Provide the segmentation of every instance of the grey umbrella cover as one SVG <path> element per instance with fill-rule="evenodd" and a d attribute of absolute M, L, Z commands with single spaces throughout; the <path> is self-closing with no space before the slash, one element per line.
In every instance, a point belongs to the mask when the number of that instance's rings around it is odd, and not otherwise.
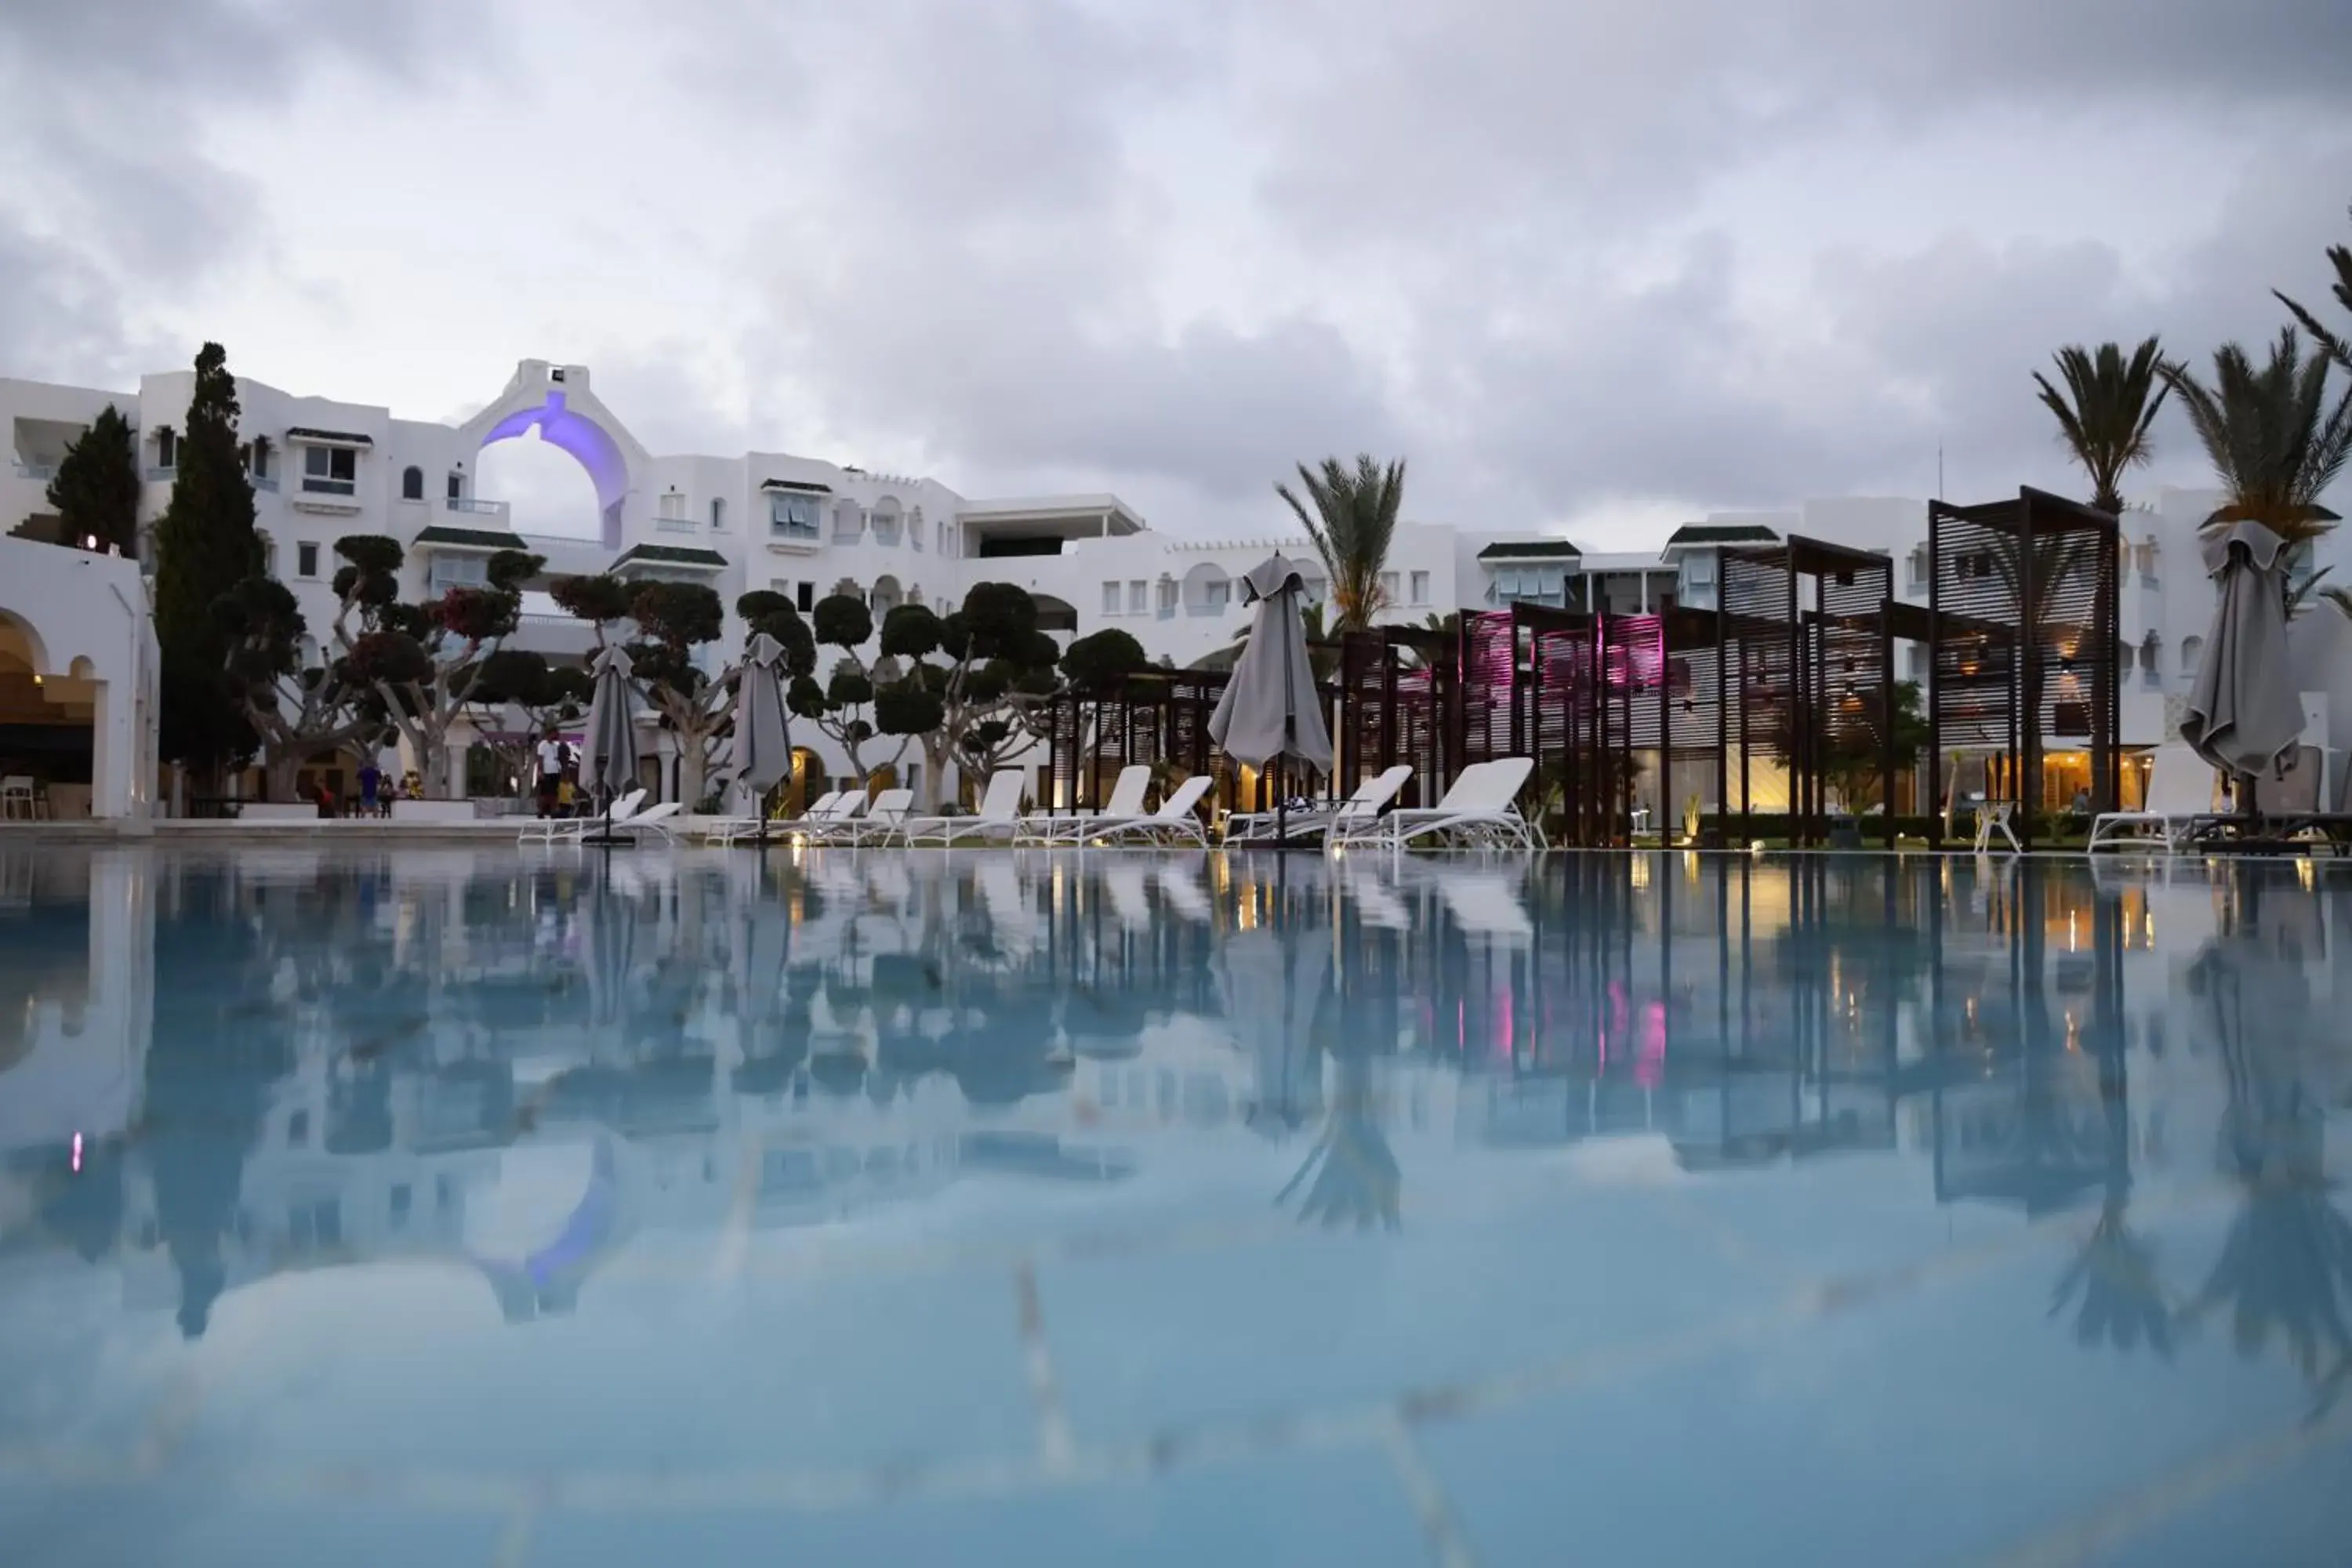
<path fill-rule="evenodd" d="M 2294 753 L 2303 731 L 2303 709 L 2291 674 L 2280 566 L 2286 542 L 2259 523 L 2240 522 L 2208 537 L 2202 547 L 2206 566 L 2217 587 L 2215 613 L 2200 662 L 2190 689 L 2180 732 L 2184 741 L 2212 766 L 2240 776 L 2276 775 Z"/>
<path fill-rule="evenodd" d="M 1252 571 L 1243 581 L 1257 603 L 1252 634 L 1210 721 L 1210 737 L 1230 756 L 1259 767 L 1285 753 L 1328 773 L 1333 763 L 1333 751 L 1308 654 L 1303 620 L 1304 581 L 1295 565 L 1278 553 Z"/>
<path fill-rule="evenodd" d="M 791 773 L 791 755 L 781 668 L 784 649 L 772 636 L 760 632 L 748 643 L 737 690 L 733 754 L 738 778 L 760 797 Z"/>
<path fill-rule="evenodd" d="M 604 649 L 594 661 L 593 698 L 587 722 L 582 780 L 590 788 L 615 794 L 634 786 L 639 761 L 635 724 L 635 697 L 631 684 L 632 664 L 624 649 L 614 647 Z"/>

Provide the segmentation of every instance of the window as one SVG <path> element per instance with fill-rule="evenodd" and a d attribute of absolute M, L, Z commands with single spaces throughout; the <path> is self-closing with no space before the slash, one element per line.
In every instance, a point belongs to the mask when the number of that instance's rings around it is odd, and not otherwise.
<path fill-rule="evenodd" d="M 710 527 L 715 531 L 725 528 L 725 504 L 723 499 L 714 498 L 709 504 Z"/>
<path fill-rule="evenodd" d="M 1927 678 L 1929 651 L 1926 646 L 1914 643 L 1907 651 L 1908 678 L 1914 681 L 1925 681 Z"/>
<path fill-rule="evenodd" d="M 265 574 L 273 577 L 278 576 L 278 559 L 276 542 L 264 534 L 261 539 L 264 560 L 264 567 Z"/>
<path fill-rule="evenodd" d="M 464 477 L 461 471 L 453 470 L 446 475 L 446 499 L 450 501 L 459 500 L 464 495 Z"/>
<path fill-rule="evenodd" d="M 348 447 L 306 447 L 302 488 L 305 492 L 348 496 L 355 494 L 357 452 Z"/>
<path fill-rule="evenodd" d="M 802 581 L 795 585 L 794 595 L 796 608 L 803 614 L 811 613 L 814 607 L 815 584 L 810 581 Z"/>
<path fill-rule="evenodd" d="M 177 442 L 174 431 L 169 426 L 158 427 L 157 436 L 157 460 L 160 467 L 169 468 L 175 466 Z"/>
<path fill-rule="evenodd" d="M 772 536 L 814 541 L 819 537 L 818 506 L 814 498 L 803 495 L 778 493 L 771 496 L 771 520 Z"/>
<path fill-rule="evenodd" d="M 1159 581 L 1158 609 L 1161 615 L 1171 615 L 1177 606 L 1178 584 L 1174 577 L 1163 575 Z"/>
<path fill-rule="evenodd" d="M 2116 668 L 2119 673 L 2127 675 L 2133 668 L 2134 651 L 2131 645 L 2126 642 L 2118 642 L 2116 646 Z"/>
<path fill-rule="evenodd" d="M 314 578 L 318 575 L 319 555 L 319 545 L 313 542 L 298 542 L 297 551 L 298 563 L 297 569 L 298 575 L 303 578 Z"/>
<path fill-rule="evenodd" d="M 1411 604 L 1414 605 L 1426 605 L 1430 601 L 1431 574 L 1425 571 L 1416 571 L 1410 574 Z"/>
<path fill-rule="evenodd" d="M 424 500 L 424 475 L 420 467 L 410 465 L 404 469 L 402 478 L 401 499 L 406 501 L 420 501 Z"/>
<path fill-rule="evenodd" d="M 2204 643 L 2201 637 L 2193 636 L 2184 639 L 2180 648 L 2180 662 L 2183 672 L 2192 674 L 2198 669 Z"/>
<path fill-rule="evenodd" d="M 940 520 L 936 524 L 936 543 L 937 552 L 944 556 L 950 554 L 950 538 L 949 523 L 944 520 Z"/>
<path fill-rule="evenodd" d="M 1697 554 L 1688 557 L 1685 563 L 1685 573 L 1689 584 L 1695 586 L 1708 586 L 1714 584 L 1716 574 L 1716 563 L 1712 552 Z"/>
<path fill-rule="evenodd" d="M 389 1192 L 389 1213 L 394 1226 L 404 1224 L 411 1211 L 413 1204 L 412 1188 L 407 1183 L 393 1184 Z"/>
<path fill-rule="evenodd" d="M 307 1145 L 309 1139 L 310 1117 L 306 1110 L 298 1110 L 290 1114 L 288 1124 L 288 1142 L 290 1146 L 299 1147 Z"/>
<path fill-rule="evenodd" d="M 1139 615 L 1147 613 L 1149 606 L 1149 585 L 1147 580 L 1131 580 L 1128 586 L 1128 609 L 1129 614 Z"/>
<path fill-rule="evenodd" d="M 1922 546 L 1914 550 L 1908 556 L 1908 577 L 1909 586 L 1916 590 L 1926 587 L 1929 574 L 1929 556 L 1926 547 Z"/>
<path fill-rule="evenodd" d="M 1233 597 L 1232 580 L 1221 578 L 1207 584 L 1204 595 L 1204 602 L 1210 609 L 1221 611 L 1230 606 Z"/>
<path fill-rule="evenodd" d="M 1120 584 L 1114 581 L 1102 584 L 1102 614 L 1108 616 L 1118 615 L 1120 607 Z"/>
<path fill-rule="evenodd" d="M 835 507 L 833 537 L 836 542 L 855 542 L 862 538 L 864 527 L 863 514 L 854 502 L 845 500 Z"/>
<path fill-rule="evenodd" d="M 257 437 L 249 448 L 249 466 L 251 474 L 257 479 L 266 479 L 269 478 L 268 464 L 269 444 L 266 437 Z"/>
<path fill-rule="evenodd" d="M 452 587 L 478 587 L 487 584 L 487 559 L 480 555 L 436 553 L 431 560 L 428 575 L 430 592 L 437 597 Z"/>
<path fill-rule="evenodd" d="M 1379 583 L 1383 599 L 1386 603 L 1393 605 L 1398 602 L 1401 584 L 1399 573 L 1385 572 L 1379 574 Z"/>
<path fill-rule="evenodd" d="M 657 505 L 657 515 L 660 520 L 675 521 L 683 521 L 687 518 L 687 499 L 681 492 L 672 489 L 659 496 Z"/>
<path fill-rule="evenodd" d="M 925 550 L 923 520 L 920 507 L 911 509 L 908 518 L 908 538 L 910 548 L 919 553 Z"/>

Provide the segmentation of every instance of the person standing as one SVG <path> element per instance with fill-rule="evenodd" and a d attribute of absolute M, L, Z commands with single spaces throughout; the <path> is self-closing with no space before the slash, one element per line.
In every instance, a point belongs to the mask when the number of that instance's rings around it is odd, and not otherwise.
<path fill-rule="evenodd" d="M 536 790 L 539 817 L 554 816 L 562 782 L 567 751 L 554 726 L 549 725 L 536 749 Z"/>
<path fill-rule="evenodd" d="M 362 816 L 373 817 L 381 815 L 379 798 L 383 779 L 382 772 L 375 759 L 371 757 L 362 763 L 358 774 L 358 782 L 361 798 L 360 813 Z"/>

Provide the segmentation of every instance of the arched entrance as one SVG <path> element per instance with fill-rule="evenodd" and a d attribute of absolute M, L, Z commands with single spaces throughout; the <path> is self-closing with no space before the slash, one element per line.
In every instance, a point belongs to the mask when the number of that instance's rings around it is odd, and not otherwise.
<path fill-rule="evenodd" d="M 623 537 L 623 518 L 640 476 L 648 470 L 651 458 L 593 394 L 586 367 L 524 360 L 501 395 L 460 430 L 460 440 L 476 449 L 532 435 L 571 456 L 594 486 L 602 543 L 617 550 Z M 498 503 L 454 495 L 445 503 L 453 510 L 498 510 Z"/>
<path fill-rule="evenodd" d="M 96 709 L 100 694 L 89 660 L 79 659 L 64 672 L 55 669 L 42 638 L 27 619 L 0 609 L 0 817 L 78 817 L 90 815 L 97 756 Z"/>

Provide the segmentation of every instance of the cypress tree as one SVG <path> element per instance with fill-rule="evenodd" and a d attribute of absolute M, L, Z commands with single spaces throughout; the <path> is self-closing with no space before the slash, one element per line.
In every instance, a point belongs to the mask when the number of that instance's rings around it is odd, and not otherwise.
<path fill-rule="evenodd" d="M 161 656 L 161 748 L 163 757 L 209 773 L 252 752 L 255 742 L 227 677 L 228 637 L 214 606 L 247 578 L 264 574 L 265 553 L 257 528 L 253 489 L 237 451 L 238 399 L 221 344 L 206 342 L 194 362 L 195 377 L 170 501 L 155 530 L 155 625 Z"/>
<path fill-rule="evenodd" d="M 131 424 L 110 403 L 79 437 L 70 444 L 47 489 L 47 499 L 59 515 L 65 542 L 78 546 L 86 539 L 95 537 L 100 551 L 113 545 L 125 557 L 135 557 L 141 483 Z"/>

